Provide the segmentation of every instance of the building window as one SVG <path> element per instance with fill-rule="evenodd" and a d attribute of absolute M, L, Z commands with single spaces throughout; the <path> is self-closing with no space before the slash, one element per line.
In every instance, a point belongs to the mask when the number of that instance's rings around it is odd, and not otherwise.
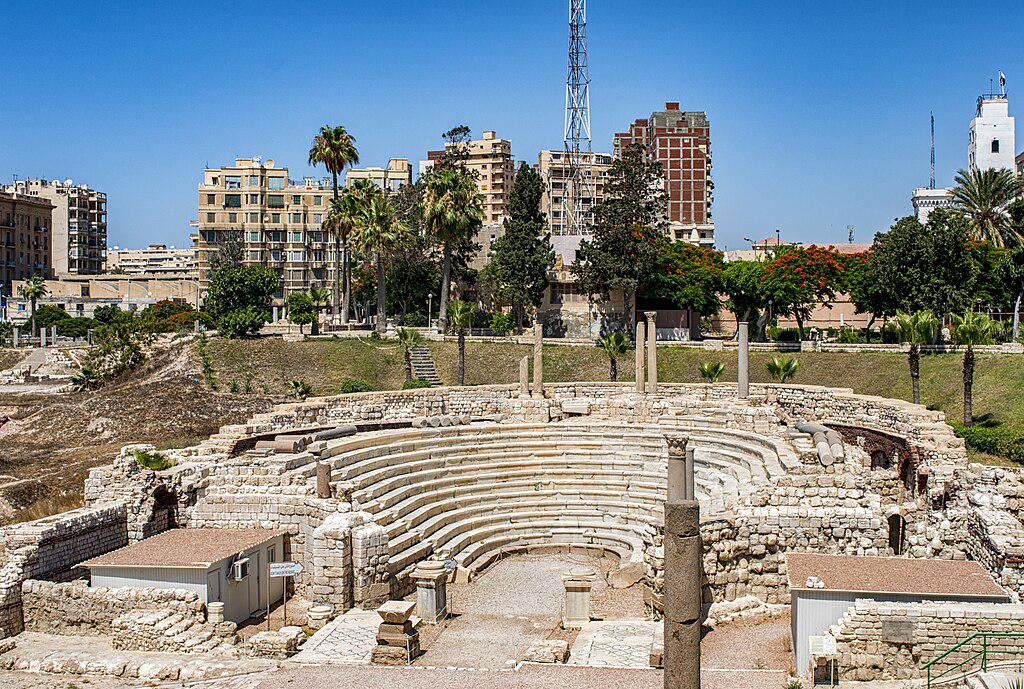
<path fill-rule="evenodd" d="M 281 214 L 279 213 L 272 213 L 271 216 L 271 222 L 274 223 L 280 223 L 281 221 Z"/>
<path fill-rule="evenodd" d="M 289 221 L 293 223 L 302 223 L 302 213 L 291 213 Z"/>
<path fill-rule="evenodd" d="M 301 243 L 303 240 L 302 231 L 293 231 L 289 234 L 291 235 L 290 241 L 294 243 Z"/>
<path fill-rule="evenodd" d="M 237 213 L 230 213 L 229 212 L 228 217 L 229 222 L 233 223 L 237 221 Z"/>
<path fill-rule="evenodd" d="M 318 224 L 322 222 L 322 214 L 316 212 L 313 216 L 313 222 Z"/>
<path fill-rule="evenodd" d="M 314 199 L 314 205 L 317 206 L 321 206 L 322 204 L 322 197 L 320 196 L 315 196 Z"/>
<path fill-rule="evenodd" d="M 216 214 L 214 213 L 207 213 L 206 216 L 206 222 L 211 223 L 215 222 L 216 218 Z"/>
<path fill-rule="evenodd" d="M 225 194 L 224 199 L 224 208 L 241 208 L 241 194 Z"/>
<path fill-rule="evenodd" d="M 259 194 L 248 194 L 248 203 L 253 204 L 260 204 L 260 198 Z"/>
<path fill-rule="evenodd" d="M 207 194 L 206 197 L 206 203 L 210 205 L 215 204 L 216 202 L 216 195 L 214 194 Z"/>
<path fill-rule="evenodd" d="M 249 222 L 259 222 L 260 218 L 260 214 L 257 212 L 252 212 L 248 213 L 248 218 Z"/>
<path fill-rule="evenodd" d="M 251 175 L 247 177 L 248 181 L 248 185 L 252 187 L 259 187 L 259 175 Z"/>
<path fill-rule="evenodd" d="M 271 208 L 285 208 L 284 195 L 269 195 L 268 198 L 267 205 Z"/>
<path fill-rule="evenodd" d="M 991 144 L 991 152 L 994 153 L 999 153 L 1000 151 L 1000 146 L 999 141 L 998 139 L 994 139 Z"/>
<path fill-rule="evenodd" d="M 261 240 L 261 233 L 258 231 L 250 231 L 248 234 L 248 241 L 254 243 L 259 243 Z"/>
<path fill-rule="evenodd" d="M 285 177 L 268 177 L 268 188 L 272 190 L 284 190 L 285 186 Z"/>
<path fill-rule="evenodd" d="M 293 195 L 292 198 L 292 203 L 298 205 L 302 204 L 301 203 L 301 196 L 297 195 Z"/>
<path fill-rule="evenodd" d="M 228 189 L 239 189 L 241 186 L 241 176 L 225 176 L 225 187 Z"/>

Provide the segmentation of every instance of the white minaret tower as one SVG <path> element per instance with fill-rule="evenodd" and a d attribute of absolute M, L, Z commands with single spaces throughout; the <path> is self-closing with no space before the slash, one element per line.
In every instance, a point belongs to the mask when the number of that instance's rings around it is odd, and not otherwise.
<path fill-rule="evenodd" d="M 1004 169 L 1013 172 L 1015 168 L 1015 121 L 1008 111 L 1008 101 L 1005 89 L 1005 78 L 1000 71 L 1000 88 L 999 93 L 992 92 L 978 97 L 976 115 L 970 124 L 968 156 L 971 169 Z"/>

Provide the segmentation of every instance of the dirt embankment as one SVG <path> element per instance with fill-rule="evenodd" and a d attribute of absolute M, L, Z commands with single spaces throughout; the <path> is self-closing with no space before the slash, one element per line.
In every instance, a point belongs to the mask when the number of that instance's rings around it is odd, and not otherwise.
<path fill-rule="evenodd" d="M 254 414 L 271 408 L 279 400 L 258 393 L 236 394 L 209 391 L 201 381 L 191 344 L 179 343 L 157 353 L 139 370 L 94 392 L 59 394 L 12 394 L 0 399 L 0 420 L 7 419 L 0 427 L 0 524 L 36 518 L 81 505 L 84 479 L 90 467 L 110 462 L 124 443 L 147 442 L 162 448 L 183 447 L 197 443 L 215 433 L 222 425 L 242 422 Z"/>

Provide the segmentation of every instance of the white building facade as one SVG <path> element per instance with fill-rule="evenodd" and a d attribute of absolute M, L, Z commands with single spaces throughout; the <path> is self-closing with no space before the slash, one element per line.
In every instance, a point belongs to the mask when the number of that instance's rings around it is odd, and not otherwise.
<path fill-rule="evenodd" d="M 920 223 L 926 224 L 932 211 L 941 208 L 950 206 L 953 202 L 952 193 L 952 189 L 946 188 L 938 188 L 922 187 L 914 190 L 912 197 L 912 202 L 915 215 Z"/>
<path fill-rule="evenodd" d="M 989 94 L 978 98 L 976 115 L 970 124 L 968 157 L 970 168 L 980 170 L 993 169 L 1015 171 L 1015 118 L 1009 115 L 1007 97 L 1002 94 Z"/>

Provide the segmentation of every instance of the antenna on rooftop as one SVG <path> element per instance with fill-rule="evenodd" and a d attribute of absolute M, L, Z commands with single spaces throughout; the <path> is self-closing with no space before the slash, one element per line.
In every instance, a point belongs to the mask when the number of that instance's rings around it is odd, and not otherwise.
<path fill-rule="evenodd" d="M 930 183 L 929 188 L 934 190 L 936 186 L 935 173 L 935 121 L 934 114 L 932 111 L 931 116 L 931 137 L 930 160 Z"/>

